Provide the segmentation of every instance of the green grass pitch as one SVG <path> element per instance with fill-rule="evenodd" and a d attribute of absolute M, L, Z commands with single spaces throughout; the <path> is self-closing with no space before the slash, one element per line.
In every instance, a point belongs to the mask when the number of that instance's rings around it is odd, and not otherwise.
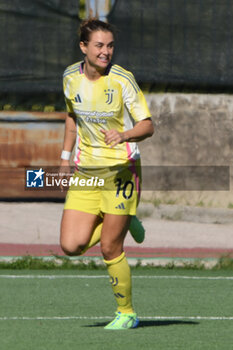
<path fill-rule="evenodd" d="M 233 278 L 230 271 L 204 271 L 182 270 L 148 269 L 139 268 L 132 271 L 134 305 L 140 319 L 140 327 L 134 330 L 120 331 L 104 331 L 103 326 L 113 318 L 116 306 L 106 272 L 102 271 L 32 270 L 0 270 L 0 350 L 23 350 L 27 349 L 46 350 L 80 350 L 137 350 L 163 349 L 196 350 L 215 349 L 228 350 L 232 348 L 233 340 Z"/>

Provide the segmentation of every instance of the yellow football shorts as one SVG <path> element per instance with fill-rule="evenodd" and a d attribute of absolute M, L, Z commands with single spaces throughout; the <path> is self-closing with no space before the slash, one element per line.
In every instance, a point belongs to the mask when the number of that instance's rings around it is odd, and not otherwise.
<path fill-rule="evenodd" d="M 113 175 L 105 176 L 101 177 L 86 175 L 77 170 L 74 174 L 67 194 L 64 209 L 72 209 L 101 216 L 102 213 L 106 213 L 118 215 L 136 215 L 136 209 L 140 199 L 141 179 L 141 170 L 139 160 L 128 167 L 124 167 L 123 169 Z"/>

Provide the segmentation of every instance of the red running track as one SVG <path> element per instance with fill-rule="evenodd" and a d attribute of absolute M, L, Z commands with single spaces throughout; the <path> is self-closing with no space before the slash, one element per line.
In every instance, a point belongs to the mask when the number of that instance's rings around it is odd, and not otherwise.
<path fill-rule="evenodd" d="M 139 247 L 125 247 L 125 251 L 128 257 L 139 258 L 157 258 L 161 257 L 174 258 L 219 258 L 225 256 L 233 258 L 233 250 L 231 249 L 200 248 L 173 248 L 156 247 L 152 248 L 137 246 Z M 64 255 L 59 245 L 35 244 L 18 244 L 0 243 L 0 256 L 23 256 L 27 255 L 36 256 L 43 256 Z M 85 255 L 90 257 L 93 256 L 101 257 L 100 248 L 97 246 L 90 249 Z"/>

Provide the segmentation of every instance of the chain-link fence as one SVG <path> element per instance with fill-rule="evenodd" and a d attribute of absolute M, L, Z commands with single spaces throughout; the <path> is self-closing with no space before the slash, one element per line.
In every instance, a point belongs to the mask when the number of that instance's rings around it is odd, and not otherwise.
<path fill-rule="evenodd" d="M 233 88 L 233 66 L 232 59 L 233 47 L 231 43 L 233 35 L 233 2 L 228 0 L 116 0 L 108 18 L 118 29 L 117 43 L 114 61 L 132 71 L 139 83 L 162 84 L 180 86 L 184 85 L 197 86 Z M 80 23 L 78 16 L 79 0 L 62 1 L 58 0 L 14 0 L 8 1 L 0 0 L 0 43 L 1 47 L 0 64 L 0 93 L 39 93 L 58 92 L 62 91 L 62 74 L 66 66 L 81 59 L 81 54 L 78 48 L 77 29 Z"/>
<path fill-rule="evenodd" d="M 119 28 L 118 43 L 116 53 L 116 61 L 134 72 L 138 81 L 153 83 L 178 84 L 217 86 L 233 86 L 233 65 L 232 60 L 233 48 L 232 44 L 233 30 L 233 2 L 229 0 L 130 0 L 118 0 L 113 11 L 108 19 Z"/>
<path fill-rule="evenodd" d="M 1 49 L 0 62 L 0 92 L 23 93 L 57 92 L 62 90 L 62 75 L 66 66 L 81 58 L 78 47 L 77 30 L 80 22 L 78 18 L 78 10 L 79 0 L 62 1 L 58 0 L 12 0 L 10 1 L 0 0 L 0 45 Z"/>

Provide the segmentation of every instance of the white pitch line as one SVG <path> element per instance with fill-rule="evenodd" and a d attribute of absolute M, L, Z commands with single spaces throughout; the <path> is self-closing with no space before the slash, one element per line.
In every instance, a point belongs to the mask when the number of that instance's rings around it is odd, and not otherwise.
<path fill-rule="evenodd" d="M 201 280 L 233 280 L 233 276 L 177 276 L 179 275 L 169 276 L 164 275 L 160 276 L 131 276 L 134 278 L 140 278 L 157 279 L 184 279 Z"/>
<path fill-rule="evenodd" d="M 141 317 L 139 316 L 140 319 L 147 319 L 164 320 L 178 320 L 182 319 L 197 320 L 233 320 L 233 316 L 147 316 Z"/>
<path fill-rule="evenodd" d="M 108 278 L 108 276 L 106 275 L 97 275 L 93 276 L 89 275 L 0 275 L 0 278 L 19 279 L 63 279 L 67 278 L 74 279 L 93 279 L 104 278 Z"/>
<path fill-rule="evenodd" d="M 104 319 L 110 319 L 114 318 L 110 316 L 99 316 L 101 317 L 95 316 L 89 316 L 91 317 L 83 316 L 47 316 L 49 317 L 44 316 L 30 317 L 24 316 L 20 317 L 16 316 L 11 316 L 13 317 L 0 317 L 0 321 L 3 320 L 3 321 L 8 320 L 89 320 L 89 319 L 93 320 Z"/>
<path fill-rule="evenodd" d="M 5 317 L 0 317 L 0 321 L 28 320 L 30 321 L 37 320 L 91 320 L 99 320 L 112 319 L 112 316 L 50 316 L 39 316 L 35 317 L 19 316 L 9 316 L 11 317 L 3 316 Z M 220 320 L 233 320 L 233 316 L 137 316 L 142 320 L 168 320 L 166 321 L 173 320 L 207 320 L 211 321 Z"/>
<path fill-rule="evenodd" d="M 11 279 L 95 279 L 108 278 L 108 276 L 106 275 L 53 275 L 0 275 L 0 278 Z M 169 276 L 165 275 L 159 276 L 153 275 L 149 276 L 145 275 L 146 276 L 142 276 L 138 275 L 140 276 L 132 276 L 132 278 L 137 279 L 177 279 L 198 280 L 233 280 L 233 276 L 177 276 L 179 275 Z"/>

